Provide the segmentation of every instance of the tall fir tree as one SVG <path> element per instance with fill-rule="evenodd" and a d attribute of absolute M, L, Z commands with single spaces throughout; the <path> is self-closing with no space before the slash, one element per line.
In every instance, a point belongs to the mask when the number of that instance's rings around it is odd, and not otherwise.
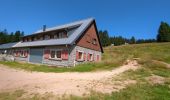
<path fill-rule="evenodd" d="M 111 44 L 108 32 L 106 30 L 104 31 L 99 31 L 99 35 L 101 42 L 102 46 L 105 46 L 103 47 L 108 46 Z"/>
<path fill-rule="evenodd" d="M 161 23 L 158 30 L 157 41 L 160 42 L 170 42 L 170 26 L 165 22 L 161 22 Z"/>
<path fill-rule="evenodd" d="M 132 36 L 130 40 L 131 45 L 132 44 L 135 44 L 136 42 L 136 40 L 134 36 Z"/>

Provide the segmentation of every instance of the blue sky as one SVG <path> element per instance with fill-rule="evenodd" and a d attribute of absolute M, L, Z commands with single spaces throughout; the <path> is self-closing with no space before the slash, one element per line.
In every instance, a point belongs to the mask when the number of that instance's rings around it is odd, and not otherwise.
<path fill-rule="evenodd" d="M 98 30 L 108 30 L 110 36 L 118 36 L 120 35 L 124 37 L 131 38 L 129 37 L 134 36 L 137 38 L 156 38 L 157 31 L 161 21 L 164 21 L 170 23 L 170 0 L 0 0 L 0 30 L 3 30 L 5 28 L 10 32 L 18 30 L 21 30 L 25 32 L 25 34 L 30 34 L 38 30 L 45 24 L 49 27 L 51 27 L 86 18 L 90 17 L 94 17 L 96 19 Z"/>

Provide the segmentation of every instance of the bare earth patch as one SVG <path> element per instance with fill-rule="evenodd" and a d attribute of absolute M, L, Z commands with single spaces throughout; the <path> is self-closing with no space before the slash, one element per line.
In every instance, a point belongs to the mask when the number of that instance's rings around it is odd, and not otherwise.
<path fill-rule="evenodd" d="M 131 69 L 136 70 L 139 66 L 136 60 L 132 61 L 128 61 L 125 65 L 121 66 L 118 68 L 111 71 L 91 72 L 82 73 L 76 72 L 56 73 L 52 73 L 34 72 L 30 72 L 8 68 L 7 66 L 1 65 L 0 66 L 0 91 L 3 92 L 10 91 L 14 91 L 19 89 L 23 89 L 24 90 L 30 94 L 34 93 L 38 93 L 43 94 L 48 92 L 49 93 L 53 92 L 51 93 L 58 95 L 69 94 L 83 96 L 81 95 L 87 94 L 92 90 L 104 93 L 110 93 L 114 91 L 119 91 L 119 90 L 124 88 L 128 85 L 130 84 L 134 84 L 137 82 L 134 80 L 114 81 L 110 80 L 119 74 Z"/>
<path fill-rule="evenodd" d="M 160 76 L 154 75 L 147 77 L 146 79 L 149 83 L 153 85 L 158 84 L 164 84 L 165 80 L 165 78 Z"/>

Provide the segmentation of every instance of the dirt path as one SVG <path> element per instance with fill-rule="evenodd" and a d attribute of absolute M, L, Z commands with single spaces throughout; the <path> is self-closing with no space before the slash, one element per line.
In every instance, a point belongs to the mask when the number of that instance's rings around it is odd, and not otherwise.
<path fill-rule="evenodd" d="M 162 61 L 156 60 L 152 60 L 152 61 L 162 63 L 160 64 L 164 64 L 167 68 L 170 68 L 170 64 Z"/>
<path fill-rule="evenodd" d="M 9 91 L 14 90 L 23 89 L 29 93 L 38 93 L 42 94 L 47 92 L 51 92 L 58 95 L 66 94 L 81 95 L 89 93 L 90 90 L 93 90 L 101 92 L 107 93 L 118 90 L 124 88 L 126 84 L 135 83 L 135 82 L 131 80 L 127 80 L 121 85 L 116 86 L 109 81 L 108 80 L 113 77 L 130 69 L 134 69 L 138 68 L 138 65 L 136 61 L 129 61 L 127 65 L 120 66 L 120 67 L 111 71 L 95 72 L 77 73 L 79 72 L 70 73 L 72 72 L 62 73 L 53 73 L 33 72 L 28 72 L 21 70 L 17 70 L 9 68 L 3 65 L 0 65 L 0 91 Z"/>

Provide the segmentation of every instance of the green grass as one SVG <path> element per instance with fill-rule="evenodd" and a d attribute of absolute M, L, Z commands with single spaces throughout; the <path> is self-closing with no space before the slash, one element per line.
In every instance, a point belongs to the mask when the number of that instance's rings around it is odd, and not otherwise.
<path fill-rule="evenodd" d="M 170 43 L 150 43 L 148 44 L 139 44 L 123 46 L 113 47 L 108 47 L 104 49 L 105 51 L 104 55 L 103 55 L 104 60 L 108 60 L 110 59 L 108 58 L 113 58 L 109 60 L 116 59 L 137 58 L 139 58 L 147 60 L 156 60 L 163 61 L 167 63 L 170 63 Z"/>
<path fill-rule="evenodd" d="M 30 71 L 50 72 L 85 72 L 101 70 L 109 70 L 119 66 L 123 64 L 127 59 L 138 58 L 144 59 L 145 61 L 156 60 L 163 61 L 167 63 L 170 63 L 170 43 L 151 43 L 149 44 L 139 44 L 122 46 L 118 46 L 108 47 L 104 48 L 104 52 L 102 56 L 102 61 L 98 63 L 87 63 L 79 65 L 75 66 L 77 67 L 67 68 L 59 68 L 49 67 L 45 65 L 37 65 L 25 63 L 11 62 L 0 62 L 0 64 L 3 64 L 13 68 L 17 68 L 24 69 Z"/>
<path fill-rule="evenodd" d="M 5 61 L 1 62 L 0 63 L 1 64 L 8 66 L 12 68 L 23 69 L 28 71 L 32 71 L 45 72 L 86 72 L 100 70 L 106 69 L 110 69 L 118 66 L 114 65 L 108 64 L 107 63 L 105 64 L 101 62 L 102 63 L 87 63 L 79 65 L 78 65 L 75 67 L 67 67 L 67 68 L 65 67 L 57 68 L 53 66 L 54 67 L 50 66 L 52 67 L 45 65 L 38 65 L 27 63 L 11 62 L 3 62 Z"/>
<path fill-rule="evenodd" d="M 22 90 L 17 90 L 11 93 L 12 92 L 4 92 L 0 93 L 0 100 L 16 100 L 20 98 L 25 92 Z"/>

